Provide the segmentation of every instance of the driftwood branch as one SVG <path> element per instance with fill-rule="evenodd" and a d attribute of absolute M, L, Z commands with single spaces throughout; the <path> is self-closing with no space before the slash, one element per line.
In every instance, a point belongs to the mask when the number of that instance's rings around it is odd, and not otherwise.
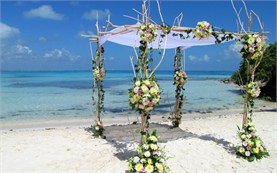
<path fill-rule="evenodd" d="M 154 68 L 149 77 L 151 77 L 161 64 L 164 58 L 165 54 L 165 53 L 167 42 L 168 35 L 166 35 L 165 38 L 164 47 L 163 48 L 163 52 L 160 60 L 156 67 Z"/>
<path fill-rule="evenodd" d="M 134 68 L 133 60 L 133 56 L 128 57 L 130 58 L 130 60 L 132 67 L 134 75 L 134 77 L 136 77 L 135 66 Z"/>
<path fill-rule="evenodd" d="M 233 0 L 231 0 L 231 3 L 233 8 L 235 12 L 239 23 L 242 30 L 242 31 L 246 33 L 245 28 L 244 30 L 243 24 L 240 18 L 240 16 L 236 8 L 235 8 Z"/>
<path fill-rule="evenodd" d="M 264 28 L 261 21 L 259 16 L 252 10 L 251 11 L 256 17 L 259 23 L 261 30 L 264 31 Z"/>
<path fill-rule="evenodd" d="M 160 5 L 158 0 L 156 0 L 157 5 L 158 9 L 158 10 L 162 24 L 163 25 L 165 25 L 164 21 L 161 10 Z"/>

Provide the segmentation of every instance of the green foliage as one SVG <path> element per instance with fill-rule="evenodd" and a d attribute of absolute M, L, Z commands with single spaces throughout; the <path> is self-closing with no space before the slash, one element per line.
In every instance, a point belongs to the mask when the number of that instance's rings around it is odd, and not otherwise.
<path fill-rule="evenodd" d="M 271 80 L 276 77 L 276 48 L 277 43 L 273 43 L 275 44 L 271 44 L 267 47 L 262 60 L 256 71 L 255 76 L 255 81 L 258 81 L 267 82 Z M 241 80 L 243 85 L 244 84 L 247 83 L 247 60 L 245 59 L 243 59 L 241 63 L 239 71 L 236 72 L 232 75 L 231 80 L 235 83 L 239 85 L 241 85 Z M 261 96 L 266 97 L 268 97 L 268 95 L 265 95 L 262 90 Z M 276 83 L 271 82 L 271 85 L 275 85 L 273 88 L 277 88 L 276 87 Z M 276 90 L 275 93 L 276 95 Z"/>

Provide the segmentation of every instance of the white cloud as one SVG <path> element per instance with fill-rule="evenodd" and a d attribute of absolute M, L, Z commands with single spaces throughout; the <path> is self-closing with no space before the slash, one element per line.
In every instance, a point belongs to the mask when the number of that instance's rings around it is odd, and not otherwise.
<path fill-rule="evenodd" d="M 197 59 L 195 56 L 191 55 L 188 56 L 191 61 L 193 61 Z"/>
<path fill-rule="evenodd" d="M 199 60 L 207 62 L 211 59 L 210 58 L 206 53 L 203 58 Z"/>
<path fill-rule="evenodd" d="M 224 59 L 239 58 L 241 58 L 240 50 L 242 49 L 242 44 L 238 43 L 233 43 L 235 44 L 231 44 L 224 52 Z"/>
<path fill-rule="evenodd" d="M 81 37 L 83 35 L 96 35 L 91 31 L 81 31 L 76 35 L 79 37 Z"/>
<path fill-rule="evenodd" d="M 47 39 L 44 37 L 39 37 L 38 40 L 40 42 L 45 42 Z"/>
<path fill-rule="evenodd" d="M 192 61 L 206 62 L 209 62 L 210 61 L 210 57 L 206 54 L 201 58 L 199 58 L 195 56 L 191 55 L 188 56 L 189 60 Z"/>
<path fill-rule="evenodd" d="M 97 14 L 98 12 L 98 16 L 99 20 L 103 20 L 103 19 L 107 18 L 108 15 L 111 14 L 110 10 L 108 9 L 103 10 L 97 9 L 93 9 L 89 11 L 84 13 L 82 17 L 85 19 L 90 20 L 97 20 Z"/>
<path fill-rule="evenodd" d="M 21 58 L 29 57 L 32 56 L 32 49 L 29 47 L 25 45 L 19 44 L 14 45 L 16 46 L 9 47 L 5 46 L 5 47 L 1 53 L 1 57 L 4 59 Z"/>
<path fill-rule="evenodd" d="M 35 9 L 31 9 L 30 11 L 24 13 L 25 17 L 28 18 L 41 18 L 55 20 L 62 20 L 64 16 L 62 14 L 58 14 L 58 13 L 54 11 L 52 7 L 48 5 L 43 5 Z"/>
<path fill-rule="evenodd" d="M 69 51 L 65 49 L 55 49 L 51 51 L 44 54 L 43 57 L 46 58 L 50 58 L 59 60 L 62 59 L 66 60 L 75 61 L 79 59 L 80 58 L 79 54 L 78 56 L 74 55 Z"/>
<path fill-rule="evenodd" d="M 19 29 L 9 26 L 1 22 L 0 23 L 0 39 L 4 39 L 12 37 L 20 33 Z"/>

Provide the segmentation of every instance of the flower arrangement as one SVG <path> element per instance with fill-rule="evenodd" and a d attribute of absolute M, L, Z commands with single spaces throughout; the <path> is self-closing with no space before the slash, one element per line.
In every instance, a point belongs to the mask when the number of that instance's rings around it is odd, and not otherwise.
<path fill-rule="evenodd" d="M 160 90 L 158 85 L 155 81 L 150 79 L 145 79 L 147 80 L 136 80 L 133 88 L 129 89 L 129 104 L 132 108 L 132 109 L 144 112 L 150 112 L 155 106 L 159 104 L 160 96 Z"/>
<path fill-rule="evenodd" d="M 256 159 L 258 160 L 264 157 L 269 156 L 269 154 L 262 141 L 260 137 L 256 136 L 256 132 L 255 127 L 252 121 L 250 121 L 246 124 L 244 124 L 243 130 L 240 131 L 239 130 L 238 135 L 242 142 L 241 146 L 237 147 L 236 151 L 238 155 L 239 155 L 245 158 L 249 161 L 253 161 Z"/>
<path fill-rule="evenodd" d="M 140 36 L 141 40 L 149 43 L 155 41 L 157 36 L 156 30 L 154 29 L 156 29 L 154 24 L 143 24 L 139 27 L 138 32 Z"/>
<path fill-rule="evenodd" d="M 255 82 L 250 82 L 247 86 L 247 93 L 253 98 L 257 98 L 259 96 L 260 92 L 261 92 L 259 87 L 257 83 Z"/>
<path fill-rule="evenodd" d="M 94 78 L 98 80 L 103 81 L 104 77 L 105 77 L 106 73 L 105 69 L 102 67 L 103 68 L 99 68 L 98 66 L 94 68 L 93 73 Z"/>
<path fill-rule="evenodd" d="M 93 134 L 93 136 L 98 137 L 102 136 L 103 132 L 104 132 L 104 128 L 102 124 L 103 123 L 97 122 L 96 123 L 96 124 L 91 127 Z"/>
<path fill-rule="evenodd" d="M 188 80 L 188 78 L 186 74 L 183 70 L 176 70 L 174 74 L 174 85 L 176 85 L 178 87 L 182 88 L 184 85 Z"/>
<path fill-rule="evenodd" d="M 128 161 L 128 171 L 132 173 L 154 173 L 152 172 L 159 173 L 165 173 L 169 172 L 169 168 L 165 165 L 166 157 L 164 153 L 157 143 L 158 143 L 158 139 L 156 131 L 154 131 L 151 135 L 147 133 L 146 134 L 146 143 L 144 144 L 140 144 L 137 149 L 137 156 L 133 157 L 131 157 Z"/>
<path fill-rule="evenodd" d="M 265 36 L 258 34 L 244 34 L 246 35 L 242 36 L 242 44 L 244 45 L 241 50 L 241 52 L 244 58 L 246 58 L 250 60 L 256 60 L 260 58 L 263 54 L 266 48 Z"/>
<path fill-rule="evenodd" d="M 198 22 L 195 29 L 194 33 L 195 37 L 200 38 L 198 39 L 208 38 L 212 35 L 213 31 L 213 27 L 206 21 L 200 21 L 202 22 Z"/>

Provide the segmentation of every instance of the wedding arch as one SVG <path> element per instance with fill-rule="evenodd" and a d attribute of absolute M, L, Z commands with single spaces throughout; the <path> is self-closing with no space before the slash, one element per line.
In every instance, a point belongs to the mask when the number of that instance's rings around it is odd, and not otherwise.
<path fill-rule="evenodd" d="M 161 25 L 154 21 L 149 15 L 147 5 L 148 1 L 143 1 L 142 12 L 132 9 L 140 16 L 137 18 L 125 15 L 123 16 L 136 20 L 137 23 L 132 25 L 114 25 L 108 16 L 107 24 L 105 31 L 101 31 L 98 25 L 98 19 L 96 23 L 97 35 L 82 35 L 89 39 L 90 50 L 92 58 L 92 65 L 94 81 L 93 84 L 93 100 L 95 104 L 96 115 L 95 124 L 93 127 L 95 136 L 101 136 L 104 129 L 103 123 L 101 119 L 101 115 L 104 108 L 104 97 L 105 93 L 103 83 L 106 73 L 103 56 L 104 52 L 104 43 L 111 42 L 134 48 L 135 57 L 129 56 L 133 71 L 133 85 L 129 91 L 129 104 L 131 108 L 139 113 L 141 118 L 141 140 L 140 151 L 159 150 L 158 148 L 144 148 L 145 145 L 156 145 L 158 141 L 156 131 L 152 133 L 148 132 L 150 113 L 159 103 L 160 99 L 160 89 L 155 73 L 163 61 L 167 49 L 175 49 L 176 54 L 174 58 L 174 72 L 173 76 L 174 80 L 176 101 L 174 111 L 171 118 L 173 127 L 178 127 L 181 121 L 183 102 L 183 88 L 188 79 L 184 69 L 184 58 L 182 54 L 183 49 L 195 46 L 218 44 L 230 41 L 236 41 L 242 44 L 241 54 L 247 63 L 247 74 L 248 78 L 247 83 L 241 85 L 242 87 L 244 102 L 243 111 L 243 123 L 238 133 L 241 140 L 241 145 L 237 147 L 237 154 L 251 161 L 269 155 L 261 140 L 256 134 L 256 130 L 252 118 L 253 112 L 254 100 L 260 93 L 259 82 L 255 81 L 255 71 L 263 58 L 263 54 L 266 48 L 266 40 L 264 28 L 258 15 L 252 10 L 249 12 L 244 1 L 242 1 L 244 9 L 248 18 L 248 27 L 246 31 L 240 17 L 240 11 L 238 12 L 232 0 L 231 3 L 236 14 L 239 32 L 228 32 L 223 29 L 216 27 L 205 21 L 198 22 L 195 27 L 185 27 L 180 25 L 183 17 L 182 13 L 175 18 L 172 26 L 166 25 L 163 18 L 159 2 L 157 1 L 158 12 L 161 20 Z M 160 59 L 156 66 L 150 67 L 149 62 L 153 61 L 152 56 L 148 56 L 156 50 L 160 54 Z M 260 32 L 252 32 L 251 30 L 253 15 L 257 18 L 262 31 Z M 133 158 L 129 161 L 130 171 L 135 170 L 136 163 Z M 92 42 L 96 42 L 97 50 L 94 58 L 92 46 Z M 156 159 L 157 163 L 161 164 L 164 170 L 167 167 L 161 163 Z M 141 160 L 145 155 L 138 153 L 138 156 Z M 153 166 L 155 170 L 160 168 Z M 151 153 L 148 157 L 152 157 Z"/>

